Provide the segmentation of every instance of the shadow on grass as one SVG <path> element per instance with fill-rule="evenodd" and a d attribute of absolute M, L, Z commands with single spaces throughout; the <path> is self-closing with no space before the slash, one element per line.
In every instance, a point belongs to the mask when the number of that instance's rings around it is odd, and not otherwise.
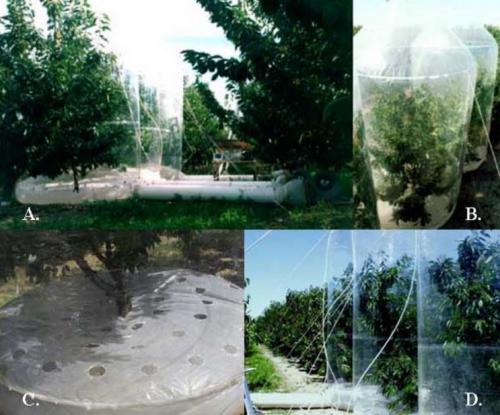
<path fill-rule="evenodd" d="M 91 229 L 116 230 L 143 229 L 162 229 L 166 230 L 191 229 L 282 229 L 335 229 L 352 227 L 352 204 L 340 204 L 322 203 L 309 207 L 282 207 L 275 205 L 248 203 L 242 204 L 227 202 L 210 201 L 204 202 L 193 201 L 173 202 L 130 199 L 130 200 L 111 202 L 100 202 L 75 206 L 69 205 L 31 206 L 33 213 L 41 219 L 36 222 L 27 222 L 23 221 L 28 206 L 15 203 L 0 208 L 0 229 L 55 229 L 68 230 Z"/>
<path fill-rule="evenodd" d="M 272 362 L 266 356 L 265 357 L 257 346 L 253 346 L 245 357 L 245 366 L 249 371 L 246 376 L 249 387 L 252 392 L 271 392 L 283 389 L 286 383 L 277 372 Z"/>

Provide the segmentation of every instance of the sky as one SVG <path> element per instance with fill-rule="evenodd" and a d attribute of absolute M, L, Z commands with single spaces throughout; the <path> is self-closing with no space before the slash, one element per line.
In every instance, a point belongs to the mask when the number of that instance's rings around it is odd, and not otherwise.
<path fill-rule="evenodd" d="M 354 236 L 355 250 L 353 251 L 350 231 L 271 231 L 245 231 L 245 277 L 250 281 L 245 293 L 250 296 L 249 312 L 252 317 L 258 317 L 272 301 L 284 301 L 288 290 L 304 290 L 310 287 L 325 287 L 325 267 L 328 271 L 326 281 L 330 283 L 332 277 L 339 277 L 352 260 L 354 251 L 357 258 L 363 258 L 379 249 L 383 249 L 387 254 L 399 257 L 404 254 L 414 254 L 414 231 L 356 231 Z M 456 247 L 458 242 L 471 233 L 467 230 L 420 231 L 420 246 L 423 253 L 432 258 L 443 256 L 456 258 Z M 308 252 L 312 252 L 305 260 L 304 257 Z M 325 252 L 329 252 L 328 261 Z"/>
<path fill-rule="evenodd" d="M 289 290 L 304 290 L 310 287 L 323 287 L 325 280 L 325 268 L 328 239 L 330 239 L 328 252 L 336 251 L 335 265 L 328 259 L 328 275 L 335 271 L 341 272 L 349 262 L 351 257 L 350 232 L 346 231 L 299 231 L 274 231 L 266 236 L 266 231 L 245 231 L 245 276 L 251 281 L 245 292 L 250 296 L 249 312 L 253 317 L 260 315 L 271 302 L 284 300 Z M 252 247 L 262 236 L 266 237 Z M 304 258 L 310 252 L 309 257 Z"/>
<path fill-rule="evenodd" d="M 194 81 L 195 73 L 187 63 L 183 62 L 180 53 L 183 49 L 193 49 L 228 57 L 238 55 L 232 44 L 227 40 L 222 30 L 211 23 L 208 15 L 195 0 L 90 0 L 91 5 L 98 13 L 106 13 L 111 19 L 112 34 L 109 36 L 113 51 L 130 54 L 135 53 L 143 59 L 148 59 L 157 66 L 164 66 L 163 70 L 167 73 L 171 70 L 173 75 L 182 80 L 182 76 L 178 76 L 179 66 L 182 73 Z M 224 81 L 210 82 L 210 84 L 220 102 L 223 103 L 226 92 Z M 43 26 L 45 16 L 39 0 L 30 0 L 35 7 L 39 24 Z M 0 0 L 0 15 L 5 15 L 6 0 Z M 169 67 L 171 62 L 175 62 L 175 67 Z M 209 81 L 209 76 L 204 79 Z"/>
<path fill-rule="evenodd" d="M 138 50 L 141 56 L 152 56 L 165 55 L 164 61 L 159 63 L 168 72 L 169 62 L 176 62 L 172 70 L 178 70 L 177 66 L 181 67 L 183 76 L 187 75 L 192 82 L 196 74 L 189 64 L 183 61 L 181 51 L 191 49 L 227 57 L 237 56 L 237 53 L 231 42 L 226 39 L 224 32 L 210 21 L 209 14 L 194 0 L 91 0 L 92 5 L 99 11 L 111 17 L 112 31 L 117 35 L 110 39 L 117 50 L 127 51 Z M 211 81 L 209 75 L 202 79 L 209 83 L 219 102 L 224 103 L 227 92 L 224 80 Z M 174 77 L 178 78 L 178 73 L 174 73 Z"/>
<path fill-rule="evenodd" d="M 474 19 L 485 24 L 500 25 L 500 0 L 418 0 L 418 3 L 424 7 L 428 5 L 429 8 L 445 10 L 449 10 L 461 19 Z M 388 2 L 385 0 L 353 0 L 354 6 L 354 25 L 366 25 L 375 14 L 380 7 Z"/>

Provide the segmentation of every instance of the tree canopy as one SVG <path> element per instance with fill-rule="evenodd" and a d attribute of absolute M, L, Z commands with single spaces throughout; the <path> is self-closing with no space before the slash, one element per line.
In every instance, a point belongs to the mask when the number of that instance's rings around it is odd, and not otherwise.
<path fill-rule="evenodd" d="M 228 116 L 227 112 L 217 101 L 207 84 L 198 80 L 185 88 L 184 95 L 184 136 L 185 144 L 183 147 L 183 171 L 186 173 L 196 173 L 205 172 L 210 166 L 217 143 L 226 138 L 227 134 L 225 130 L 226 121 Z"/>
<path fill-rule="evenodd" d="M 42 4 L 47 13 L 46 31 L 38 30 L 34 20 L 35 15 L 32 5 L 25 0 L 7 0 L 7 15 L 1 18 L 0 25 L 5 29 L 0 35 L 0 126 L 2 133 L 0 140 L 1 177 L 6 195 L 11 193 L 16 180 L 25 174 L 32 176 L 45 175 L 52 178 L 64 173 L 73 174 L 75 191 L 79 190 L 78 180 L 90 170 L 102 165 L 117 166 L 119 159 L 119 146 L 132 138 L 122 123 L 117 122 L 127 111 L 126 98 L 116 73 L 116 64 L 114 55 L 104 52 L 109 24 L 107 16 L 97 16 L 92 10 L 87 0 L 43 0 Z"/>
<path fill-rule="evenodd" d="M 286 1 L 264 0 L 249 0 L 233 4 L 226 0 L 196 0 L 210 15 L 211 21 L 223 29 L 228 39 L 233 43 L 240 53 L 239 58 L 227 58 L 192 50 L 184 51 L 185 59 L 201 74 L 212 73 L 213 79 L 224 78 L 238 103 L 238 112 L 228 117 L 231 126 L 238 136 L 256 145 L 256 153 L 261 159 L 274 165 L 295 168 L 305 165 L 324 168 L 342 167 L 352 159 L 351 128 L 352 18 L 352 2 L 328 1 L 290 0 Z"/>

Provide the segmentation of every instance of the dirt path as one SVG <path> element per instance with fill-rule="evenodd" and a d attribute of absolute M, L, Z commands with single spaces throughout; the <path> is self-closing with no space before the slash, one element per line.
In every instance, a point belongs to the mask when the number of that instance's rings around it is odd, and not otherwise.
<path fill-rule="evenodd" d="M 310 375 L 293 364 L 288 361 L 285 357 L 274 355 L 267 347 L 260 345 L 261 351 L 265 357 L 272 361 L 273 365 L 275 366 L 276 370 L 286 383 L 286 389 L 278 392 L 321 392 L 327 389 L 329 387 L 320 378 Z"/>
<path fill-rule="evenodd" d="M 275 391 L 278 392 L 318 393 L 322 393 L 328 389 L 328 385 L 316 376 L 312 376 L 307 373 L 288 361 L 285 357 L 275 355 L 268 349 L 264 346 L 259 347 L 264 356 L 268 358 L 274 365 L 276 370 L 286 383 L 286 388 Z M 335 411 L 331 409 L 324 410 L 271 410 L 261 411 L 266 415 L 346 415 L 346 412 Z"/>

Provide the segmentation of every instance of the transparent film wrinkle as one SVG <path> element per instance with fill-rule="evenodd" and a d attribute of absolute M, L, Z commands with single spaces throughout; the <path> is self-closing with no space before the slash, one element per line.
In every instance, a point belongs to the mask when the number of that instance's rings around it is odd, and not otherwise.
<path fill-rule="evenodd" d="M 40 404 L 36 411 L 42 415 L 99 414 L 119 413 L 133 415 L 141 413 L 156 414 L 172 413 L 186 415 L 203 415 L 207 413 L 238 415 L 241 404 L 243 363 L 243 289 L 221 278 L 188 270 L 179 269 L 139 275 L 131 280 L 132 309 L 126 318 L 117 317 L 115 301 L 82 276 L 69 277 L 23 295 L 0 310 L 0 330 L 11 334 L 0 337 L 0 358 L 2 362 L 0 381 L 0 413 L 7 415 L 23 415 L 31 413 L 32 408 L 24 407 L 21 398 L 26 391 L 35 393 Z"/>
<path fill-rule="evenodd" d="M 487 158 L 490 137 L 489 136 L 491 125 L 495 93 L 498 61 L 498 45 L 495 39 L 482 24 L 472 23 L 457 23 L 453 26 L 453 30 L 469 49 L 475 60 L 477 65 L 477 78 L 475 88 L 475 95 L 471 121 L 468 136 L 466 155 L 464 166 L 464 172 L 470 172 L 478 169 Z"/>
<path fill-rule="evenodd" d="M 365 134 L 365 155 L 373 182 L 374 191 L 377 198 L 376 208 L 381 228 L 434 228 L 443 225 L 452 214 L 455 208 L 460 187 L 463 161 L 468 128 L 471 116 L 476 76 L 476 63 L 468 49 L 453 32 L 442 25 L 407 21 L 408 17 L 400 19 L 397 14 L 384 24 L 364 27 L 354 39 L 354 67 L 359 86 L 360 102 Z"/>
<path fill-rule="evenodd" d="M 418 250 L 416 232 L 403 230 L 389 231 L 362 231 L 358 230 L 353 232 L 353 274 L 354 278 L 353 293 L 353 374 L 354 394 L 354 415 L 372 414 L 379 415 L 387 415 L 391 413 L 388 408 L 389 400 L 384 396 L 380 382 L 376 380 L 376 375 L 399 354 L 399 349 L 416 350 L 416 333 L 408 333 L 408 320 L 416 308 L 416 264 L 418 256 Z M 399 299 L 398 303 L 391 304 L 383 321 L 377 310 L 385 306 L 380 302 L 388 296 Z"/>
<path fill-rule="evenodd" d="M 134 118 L 133 122 L 137 129 L 137 159 L 138 167 L 142 170 L 159 174 L 162 167 L 169 170 L 169 178 L 178 178 L 182 165 L 183 111 L 183 86 L 182 63 L 176 53 L 171 53 L 165 45 L 157 46 L 157 53 L 129 53 L 123 57 L 123 68 L 126 73 L 131 73 L 132 82 L 125 84 L 131 103 L 131 108 L 138 108 L 133 113 Z"/>
<path fill-rule="evenodd" d="M 442 230 L 438 231 L 426 231 L 422 233 L 418 281 L 418 388 L 420 413 L 465 415 L 476 411 L 486 415 L 500 414 L 500 396 L 498 392 L 498 363 L 500 359 L 500 334 L 498 330 L 498 319 L 500 299 L 499 281 L 500 275 L 500 233 L 496 231 L 479 232 Z M 478 394 L 480 406 L 466 407 L 466 391 Z"/>

